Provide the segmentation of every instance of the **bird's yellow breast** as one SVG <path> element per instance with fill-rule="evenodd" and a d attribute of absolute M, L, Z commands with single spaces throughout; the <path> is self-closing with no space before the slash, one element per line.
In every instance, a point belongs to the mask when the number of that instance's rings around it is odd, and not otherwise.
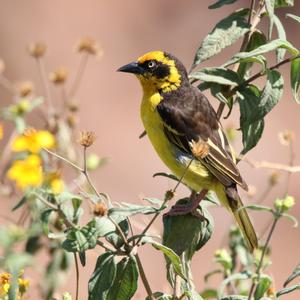
<path fill-rule="evenodd" d="M 204 188 L 211 189 L 211 175 L 205 167 L 197 160 L 193 160 L 188 170 L 186 172 L 186 168 L 191 161 L 191 157 L 181 151 L 169 141 L 164 132 L 163 122 L 156 108 L 162 99 L 161 98 L 161 94 L 149 91 L 149 94 L 144 89 L 144 94 L 141 106 L 141 118 L 148 136 L 157 153 L 169 169 L 179 178 L 185 173 L 183 180 L 185 184 L 194 190 L 199 191 Z"/>

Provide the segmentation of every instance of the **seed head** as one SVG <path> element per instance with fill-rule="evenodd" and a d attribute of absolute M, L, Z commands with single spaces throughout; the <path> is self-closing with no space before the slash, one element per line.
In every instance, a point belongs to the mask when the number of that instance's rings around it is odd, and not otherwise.
<path fill-rule="evenodd" d="M 35 42 L 37 43 L 33 43 L 28 46 L 27 49 L 30 55 L 35 58 L 39 58 L 43 56 L 44 56 L 45 53 L 47 48 L 45 44 L 41 42 Z"/>
<path fill-rule="evenodd" d="M 93 214 L 96 216 L 102 216 L 106 215 L 108 210 L 106 204 L 102 201 L 103 202 L 99 202 L 94 205 L 93 210 Z"/>
<path fill-rule="evenodd" d="M 102 50 L 99 46 L 95 40 L 89 37 L 85 37 L 81 39 L 76 47 L 76 51 L 80 53 L 83 52 L 93 55 L 98 55 L 98 56 L 102 54 Z"/>
<path fill-rule="evenodd" d="M 81 146 L 87 147 L 91 146 L 94 142 L 96 138 L 95 133 L 91 131 L 82 131 L 81 133 L 80 131 L 80 136 L 78 141 Z"/>
<path fill-rule="evenodd" d="M 55 84 L 61 84 L 65 83 L 66 80 L 68 76 L 68 70 L 62 67 L 57 69 L 51 73 L 50 74 L 49 79 Z"/>
<path fill-rule="evenodd" d="M 279 134 L 278 135 L 280 143 L 285 146 L 288 146 L 294 141 L 295 137 L 295 133 L 293 131 L 287 130 L 286 130 L 279 132 Z"/>
<path fill-rule="evenodd" d="M 208 155 L 209 151 L 209 144 L 204 141 L 203 141 L 199 139 L 196 143 L 193 139 L 190 143 L 189 143 L 192 150 L 193 155 L 197 158 L 198 158 L 202 159 Z"/>
<path fill-rule="evenodd" d="M 21 82 L 18 87 L 19 95 L 22 97 L 26 97 L 32 93 L 33 89 L 33 85 L 32 83 L 28 81 L 23 81 L 25 82 Z"/>

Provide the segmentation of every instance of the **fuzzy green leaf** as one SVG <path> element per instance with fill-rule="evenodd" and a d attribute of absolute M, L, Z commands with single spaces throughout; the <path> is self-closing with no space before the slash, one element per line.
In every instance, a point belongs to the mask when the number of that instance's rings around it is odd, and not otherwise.
<path fill-rule="evenodd" d="M 291 281 L 300 276 L 300 262 L 295 268 L 293 271 L 293 272 L 287 279 L 284 283 L 284 287 L 286 287 Z"/>
<path fill-rule="evenodd" d="M 276 297 L 278 297 L 278 298 L 282 296 L 283 295 L 290 293 L 296 290 L 300 290 L 300 284 L 296 285 L 294 285 L 290 287 L 285 288 L 281 290 L 276 293 Z"/>
<path fill-rule="evenodd" d="M 226 296 L 221 298 L 220 300 L 248 300 L 248 297 L 247 296 L 237 295 L 229 295 L 231 296 Z"/>
<path fill-rule="evenodd" d="M 26 203 L 28 199 L 28 195 L 26 193 L 21 199 L 12 209 L 12 211 L 14 211 L 21 207 Z"/>
<path fill-rule="evenodd" d="M 243 9 L 235 12 L 219 22 L 208 36 L 205 37 L 201 45 L 197 51 L 194 60 L 193 64 L 193 68 L 197 66 L 200 63 L 221 52 L 225 48 L 233 44 L 240 38 L 249 30 L 249 26 L 245 17 L 248 15 L 249 11 L 248 9 Z"/>
<path fill-rule="evenodd" d="M 261 275 L 259 282 L 255 290 L 254 295 L 254 300 L 258 300 L 262 298 L 271 285 L 272 284 L 272 280 L 269 276 L 265 275 Z"/>
<path fill-rule="evenodd" d="M 210 9 L 216 9 L 222 7 L 222 6 L 231 4 L 237 1 L 238 0 L 218 0 L 217 2 L 213 4 L 208 7 Z"/>
<path fill-rule="evenodd" d="M 291 54 L 292 56 L 296 56 L 299 54 L 299 50 L 296 48 L 289 42 L 285 40 L 280 39 L 276 39 L 253 50 L 249 52 L 241 52 L 233 56 L 233 57 L 230 61 L 231 64 L 238 62 L 241 59 L 250 58 L 248 57 L 253 57 L 267 53 L 275 50 L 281 48 L 288 50 Z"/>
<path fill-rule="evenodd" d="M 294 0 L 275 0 L 275 8 L 285 7 L 289 7 L 294 6 Z"/>
<path fill-rule="evenodd" d="M 88 290 L 89 300 L 105 300 L 109 289 L 110 289 L 114 281 L 116 274 L 116 263 L 114 257 L 115 256 L 108 252 L 99 256 L 93 273 L 89 281 L 88 286 Z"/>
<path fill-rule="evenodd" d="M 271 40 L 273 27 L 274 21 L 274 14 L 275 4 L 275 0 L 265 0 L 265 5 L 269 18 L 269 31 L 268 36 L 270 41 Z"/>
<path fill-rule="evenodd" d="M 279 39 L 284 40 L 286 40 L 286 34 L 285 29 L 279 18 L 275 15 L 274 14 L 273 18 L 275 26 L 277 30 Z M 286 49 L 282 48 L 280 48 L 276 50 L 277 60 L 277 62 L 279 62 L 283 60 L 286 52 Z"/>
<path fill-rule="evenodd" d="M 293 223 L 293 227 L 296 228 L 298 227 L 298 222 L 297 218 L 291 215 L 286 213 L 282 213 L 281 215 L 286 218 L 292 221 Z"/>
<path fill-rule="evenodd" d="M 295 58 L 291 63 L 290 79 L 291 83 L 292 93 L 296 102 L 299 104 L 300 104 L 300 98 L 298 92 L 300 84 L 300 58 Z"/>
<path fill-rule="evenodd" d="M 204 246 L 211 236 L 213 229 L 213 220 L 211 216 L 206 209 L 202 208 L 202 210 L 198 207 L 197 212 L 201 215 L 203 215 L 206 220 L 200 220 L 196 217 L 191 215 L 165 216 L 163 220 L 164 228 L 163 240 L 163 244 L 174 250 L 175 253 L 180 256 L 185 252 L 189 260 L 191 259 L 195 252 Z M 177 203 L 181 204 L 185 204 L 190 200 L 186 198 L 178 201 Z"/>
<path fill-rule="evenodd" d="M 288 17 L 294 20 L 295 20 L 295 21 L 300 23 L 300 17 L 296 15 L 292 14 L 286 14 L 286 17 Z"/>
<path fill-rule="evenodd" d="M 156 292 L 152 294 L 154 295 L 152 296 L 154 296 L 156 300 L 173 300 L 173 296 L 171 295 L 165 294 L 161 292 Z M 151 300 L 149 296 L 147 296 L 145 300 Z"/>
<path fill-rule="evenodd" d="M 244 271 L 240 273 L 236 273 L 229 276 L 224 280 L 223 281 L 220 286 L 219 291 L 219 297 L 222 297 L 226 287 L 230 282 L 240 280 L 245 280 L 251 278 L 252 273 L 249 271 Z M 234 299 L 236 298 L 231 298 Z"/>
<path fill-rule="evenodd" d="M 216 299 L 218 298 L 218 294 L 216 289 L 209 288 L 205 289 L 205 290 L 200 293 L 202 294 L 200 294 L 203 299 Z"/>
<path fill-rule="evenodd" d="M 249 209 L 257 211 L 265 211 L 273 213 L 273 211 L 271 207 L 260 205 L 252 204 L 254 205 L 247 205 L 240 208 L 239 210 L 244 209 Z"/>
<path fill-rule="evenodd" d="M 119 248 L 125 243 L 117 230 L 116 232 L 107 234 L 105 237 L 107 241 L 111 243 L 114 247 Z M 112 215 L 111 217 L 119 226 L 123 232 L 125 236 L 127 236 L 129 231 L 129 227 L 127 219 L 123 216 L 116 215 Z"/>
<path fill-rule="evenodd" d="M 124 257 L 117 265 L 116 276 L 110 289 L 105 300 L 131 300 L 134 295 L 137 289 L 138 275 L 137 263 L 134 257 Z"/>
<path fill-rule="evenodd" d="M 206 82 L 210 82 L 217 83 L 223 85 L 228 85 L 235 86 L 239 85 L 241 81 L 238 75 L 233 71 L 229 69 L 223 68 L 204 68 L 199 71 L 193 72 L 195 73 L 190 74 L 189 78 L 199 80 Z"/>
<path fill-rule="evenodd" d="M 168 178 L 174 180 L 178 182 L 179 180 L 175 175 L 162 172 L 158 172 L 158 173 L 153 174 L 153 177 L 157 177 L 159 176 Z"/>
<path fill-rule="evenodd" d="M 109 218 L 105 216 L 101 217 L 95 217 L 95 226 L 97 230 L 97 237 L 103 237 L 116 231 L 116 227 L 115 226 Z"/>

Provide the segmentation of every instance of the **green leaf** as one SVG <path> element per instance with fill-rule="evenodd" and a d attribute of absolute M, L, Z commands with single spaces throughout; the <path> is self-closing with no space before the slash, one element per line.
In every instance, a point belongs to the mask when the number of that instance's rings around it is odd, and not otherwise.
<path fill-rule="evenodd" d="M 98 257 L 96 265 L 93 273 L 89 281 L 88 286 L 88 290 L 89 300 L 105 300 L 109 289 L 110 289 L 113 284 L 116 274 L 117 269 L 115 260 L 113 254 L 106 252 Z"/>
<path fill-rule="evenodd" d="M 270 207 L 262 205 L 254 204 L 252 205 L 247 205 L 240 208 L 239 210 L 244 209 L 249 209 L 257 211 L 265 211 L 273 213 L 273 209 Z"/>
<path fill-rule="evenodd" d="M 185 215 L 171 216 L 165 216 L 163 220 L 164 227 L 163 240 L 163 244 L 172 249 L 177 255 L 181 256 L 186 251 L 188 259 L 191 259 L 194 253 L 198 250 L 204 246 L 211 236 L 213 229 L 213 220 L 211 216 L 206 209 L 202 208 L 202 210 L 200 208 L 196 211 L 205 217 L 207 221 L 203 220 L 202 221 L 198 218 L 189 214 Z M 187 204 L 190 199 L 186 198 L 185 199 L 181 199 L 176 203 L 183 204 Z"/>
<path fill-rule="evenodd" d="M 286 35 L 284 27 L 279 18 L 275 15 L 273 17 L 274 23 L 276 27 L 278 34 L 279 39 L 284 40 L 286 40 Z M 279 62 L 283 60 L 286 52 L 286 49 L 282 48 L 280 48 L 276 50 L 277 58 L 277 62 Z"/>
<path fill-rule="evenodd" d="M 151 198 L 147 197 L 142 199 L 150 203 L 151 204 L 157 205 L 160 206 L 163 204 L 163 201 L 159 199 L 155 198 Z"/>
<path fill-rule="evenodd" d="M 109 234 L 114 233 L 116 230 L 116 228 L 112 221 L 106 216 L 101 216 L 103 217 L 96 217 L 94 218 L 95 222 L 95 226 L 97 230 L 97 236 L 100 237 L 104 237 Z"/>
<path fill-rule="evenodd" d="M 126 217 L 138 214 L 146 214 L 144 215 L 152 214 L 156 213 L 164 209 L 166 206 L 157 207 L 149 206 L 138 205 L 134 204 L 126 203 L 123 202 L 121 207 L 119 207 L 111 208 L 108 213 L 110 216 L 115 215 L 123 216 Z"/>
<path fill-rule="evenodd" d="M 156 173 L 152 176 L 155 177 L 159 176 L 168 178 L 174 180 L 178 182 L 179 180 L 175 175 L 162 172 L 157 172 L 159 173 Z"/>
<path fill-rule="evenodd" d="M 293 280 L 299 276 L 300 276 L 300 262 L 295 268 L 293 271 L 293 273 L 288 277 L 286 281 L 285 281 L 283 286 L 285 287 Z"/>
<path fill-rule="evenodd" d="M 212 299 L 212 298 L 216 299 L 218 298 L 218 294 L 216 289 L 209 288 L 205 289 L 205 290 L 200 293 L 202 294 L 200 294 L 202 298 L 206 300 L 207 299 Z"/>
<path fill-rule="evenodd" d="M 192 68 L 196 67 L 200 63 L 221 52 L 225 48 L 233 44 L 249 30 L 249 26 L 245 17 L 249 14 L 249 9 L 242 9 L 237 11 L 236 11 L 224 19 L 217 23 L 215 27 L 209 35 L 205 37 L 201 45 L 197 51 L 194 60 Z"/>
<path fill-rule="evenodd" d="M 156 300 L 173 300 L 173 296 L 171 295 L 165 294 L 161 292 L 157 292 L 153 293 L 153 295 L 155 299 Z M 145 300 L 151 300 L 149 296 L 147 296 Z"/>
<path fill-rule="evenodd" d="M 249 271 L 244 271 L 240 273 L 236 273 L 229 276 L 224 280 L 223 281 L 220 286 L 219 291 L 219 297 L 222 297 L 226 287 L 230 282 L 240 280 L 245 280 L 251 278 L 252 273 Z"/>
<path fill-rule="evenodd" d="M 43 231 L 45 235 L 48 235 L 50 231 L 49 230 L 49 218 L 51 214 L 54 210 L 52 209 L 46 209 L 48 210 L 44 210 L 41 214 L 40 219 L 41 217 L 42 227 Z"/>
<path fill-rule="evenodd" d="M 12 211 L 14 211 L 21 207 L 27 202 L 28 196 L 26 193 L 21 199 L 12 209 Z"/>
<path fill-rule="evenodd" d="M 271 285 L 272 284 L 272 280 L 269 276 L 265 275 L 261 275 L 260 278 L 259 282 L 255 290 L 254 295 L 254 300 L 258 300 L 262 298 Z"/>
<path fill-rule="evenodd" d="M 221 298 L 220 300 L 248 300 L 248 297 L 247 296 L 237 295 L 229 295 L 231 296 L 226 296 Z"/>
<path fill-rule="evenodd" d="M 231 4 L 237 1 L 238 0 L 218 0 L 217 2 L 213 4 L 208 7 L 210 9 L 216 9 L 222 7 L 222 6 Z"/>
<path fill-rule="evenodd" d="M 289 7 L 294 6 L 294 0 L 275 0 L 275 8 L 285 7 Z"/>
<path fill-rule="evenodd" d="M 233 71 L 229 69 L 223 68 L 204 68 L 199 71 L 194 72 L 189 75 L 189 78 L 199 80 L 201 80 L 205 82 L 212 82 L 217 83 L 222 85 L 226 85 L 235 86 L 239 85 L 241 81 L 238 75 Z"/>
<path fill-rule="evenodd" d="M 275 0 L 265 0 L 265 6 L 270 20 L 269 23 L 269 30 L 268 37 L 270 41 L 272 37 L 272 32 L 274 21 L 274 14 L 275 4 Z"/>
<path fill-rule="evenodd" d="M 300 23 L 300 17 L 296 15 L 292 14 L 286 14 L 286 17 L 288 17 L 294 20 L 295 20 L 295 21 Z"/>
<path fill-rule="evenodd" d="M 300 84 L 300 58 L 295 58 L 291 63 L 291 68 L 290 77 L 292 92 L 294 98 L 297 103 L 300 104 L 300 98 L 298 92 Z"/>
<path fill-rule="evenodd" d="M 243 139 L 242 137 L 244 147 L 241 153 L 244 154 L 245 154 L 250 150 L 256 146 L 262 135 L 264 128 L 264 120 L 260 120 L 248 125 L 246 125 L 242 130 Z"/>
<path fill-rule="evenodd" d="M 136 261 L 134 257 L 124 257 L 117 265 L 116 276 L 114 281 L 111 287 L 108 292 L 106 300 L 127 300 L 132 299 L 137 289 L 138 273 Z"/>
<path fill-rule="evenodd" d="M 123 239 L 120 235 L 118 231 L 117 230 L 113 233 L 110 233 L 106 235 L 105 236 L 106 240 L 112 244 L 115 248 L 119 248 L 124 245 L 124 243 Z M 127 219 L 123 216 L 116 215 L 112 215 L 111 217 L 119 226 L 123 232 L 125 236 L 127 236 L 129 231 L 129 227 Z"/>
<path fill-rule="evenodd" d="M 298 222 L 297 218 L 291 215 L 286 213 L 282 213 L 281 216 L 285 217 L 292 221 L 294 223 L 293 226 L 295 228 L 299 227 L 298 226 Z"/>
<path fill-rule="evenodd" d="M 270 42 L 259 47 L 249 52 L 241 52 L 233 56 L 233 57 L 230 61 L 231 65 L 237 62 L 241 59 L 243 59 L 260 55 L 273 51 L 280 48 L 286 49 L 293 55 L 291 56 L 296 56 L 299 54 L 299 50 L 296 48 L 289 42 L 285 40 L 277 39 L 275 39 Z"/>
<path fill-rule="evenodd" d="M 276 293 L 276 297 L 278 297 L 278 298 L 282 296 L 283 295 L 290 293 L 296 290 L 300 290 L 300 284 L 298 284 L 287 288 L 285 288 L 281 290 Z"/>

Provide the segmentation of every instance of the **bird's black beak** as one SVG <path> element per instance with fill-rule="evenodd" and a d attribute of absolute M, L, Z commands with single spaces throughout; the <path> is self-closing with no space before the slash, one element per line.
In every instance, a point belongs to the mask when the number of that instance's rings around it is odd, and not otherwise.
<path fill-rule="evenodd" d="M 144 73 L 144 69 L 136 62 L 131 62 L 133 63 L 130 63 L 119 68 L 117 71 L 122 72 L 124 72 L 136 74 L 142 74 Z"/>

